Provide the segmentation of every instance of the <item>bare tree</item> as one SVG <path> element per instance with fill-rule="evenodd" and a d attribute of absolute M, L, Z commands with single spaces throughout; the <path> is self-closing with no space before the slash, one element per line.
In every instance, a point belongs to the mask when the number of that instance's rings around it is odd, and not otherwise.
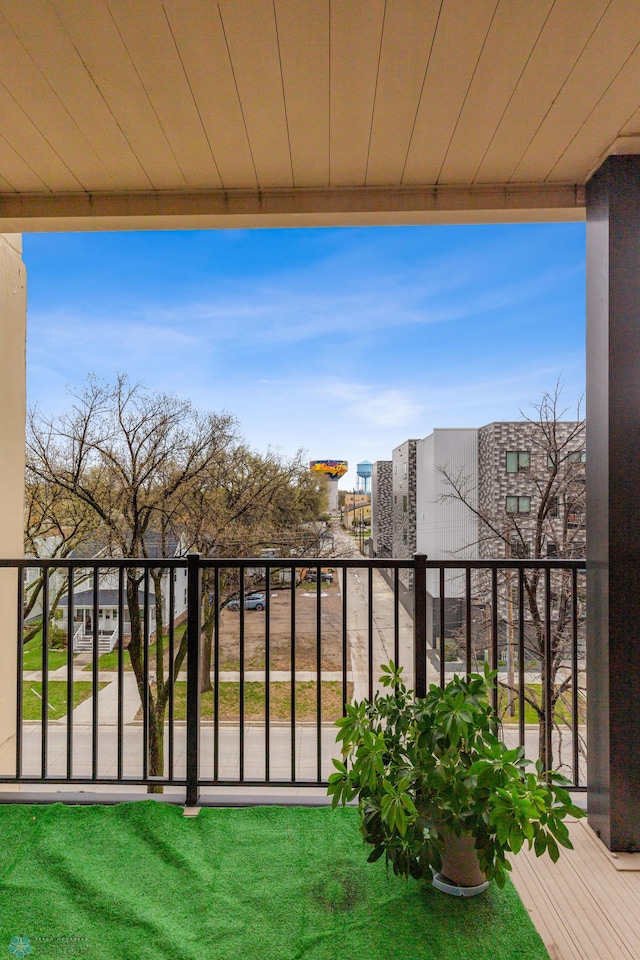
<path fill-rule="evenodd" d="M 561 388 L 558 383 L 553 392 L 546 392 L 539 403 L 532 405 L 534 415 L 524 415 L 519 435 L 531 511 L 519 512 L 516 503 L 512 512 L 508 510 L 510 497 L 499 509 L 495 500 L 477 498 L 468 477 L 462 473 L 454 474 L 446 466 L 439 469 L 451 489 L 443 498 L 460 500 L 477 518 L 481 556 L 525 559 L 570 558 L 583 557 L 585 552 L 585 423 L 579 412 L 575 421 L 563 421 L 566 409 L 561 409 Z M 526 687 L 525 698 L 539 718 L 539 756 L 549 768 L 555 759 L 547 754 L 547 720 L 553 724 L 562 743 L 563 718 L 571 713 L 570 694 L 572 686 L 579 681 L 568 668 L 574 616 L 571 571 L 552 571 L 550 581 L 550 594 L 547 598 L 545 572 L 533 566 L 522 574 L 525 610 L 523 610 L 525 659 L 540 665 L 541 693 L 531 684 Z M 513 571 L 505 570 L 497 601 L 512 664 L 517 601 Z M 479 576 L 476 580 L 475 594 L 486 599 L 491 595 L 488 584 Z M 584 624 L 584 596 L 579 593 L 575 613 L 579 628 Z M 510 675 L 502 686 L 508 690 L 510 702 L 517 691 Z M 546 705 L 543 693 L 550 680 L 551 702 Z M 550 612 L 548 658 L 545 654 L 547 647 L 547 605 Z"/>
<path fill-rule="evenodd" d="M 159 557 L 158 566 L 151 569 L 155 606 L 154 680 L 145 674 L 145 625 L 139 596 L 144 574 L 140 568 L 127 568 L 127 604 L 131 626 L 129 653 L 142 702 L 146 694 L 149 705 L 149 775 L 161 775 L 164 764 L 164 722 L 169 695 L 187 654 L 186 634 L 179 644 L 172 663 L 166 663 L 168 625 L 164 623 L 163 570 L 161 558 L 169 555 L 169 544 L 179 536 L 185 548 L 199 551 L 206 557 L 251 557 L 259 553 L 259 547 L 276 542 L 308 546 L 318 538 L 307 526 L 327 507 L 323 487 L 310 473 L 300 451 L 293 459 L 255 452 L 239 439 L 236 422 L 229 414 L 199 414 L 186 402 L 165 394 L 151 393 L 121 375 L 112 387 L 91 376 L 67 413 L 52 420 L 35 411 L 30 414 L 28 444 L 29 468 L 34 483 L 54 492 L 56 497 L 83 516 L 91 517 L 110 553 L 126 558 Z M 212 570 L 203 570 L 202 688 L 211 689 L 211 650 L 216 611 L 238 587 L 237 570 L 222 571 L 215 591 Z"/>
<path fill-rule="evenodd" d="M 66 559 L 74 553 L 80 544 L 96 535 L 96 525 L 94 513 L 75 498 L 70 496 L 56 485 L 43 480 L 32 471 L 32 462 L 29 457 L 26 464 L 25 487 L 25 555 L 40 559 Z M 41 601 L 45 580 L 45 573 L 41 571 L 38 576 L 26 583 L 24 589 L 23 621 L 26 625 L 38 610 Z M 54 623 L 57 609 L 68 591 L 68 578 L 58 577 L 49 600 L 47 613 L 51 628 Z M 28 643 L 41 629 L 38 619 L 25 628 L 23 642 Z"/>
<path fill-rule="evenodd" d="M 184 512 L 188 542 L 205 557 L 232 558 L 257 557 L 264 546 L 275 547 L 287 556 L 293 551 L 299 556 L 314 548 L 318 552 L 318 527 L 314 523 L 326 507 L 326 490 L 309 471 L 301 451 L 290 460 L 268 451 L 265 455 L 257 453 L 240 443 L 225 460 L 211 463 L 198 483 L 185 490 Z M 239 589 L 239 568 L 226 567 L 219 570 L 217 584 L 214 571 L 208 567 L 203 570 L 203 611 L 201 692 L 211 690 L 211 664 L 214 627 L 218 611 Z"/>
<path fill-rule="evenodd" d="M 105 384 L 91 375 L 75 398 L 70 411 L 52 420 L 35 411 L 30 414 L 27 444 L 31 475 L 88 508 L 95 516 L 112 551 L 125 558 L 148 557 L 150 539 L 176 521 L 183 504 L 183 494 L 205 476 L 212 465 L 228 457 L 237 440 L 235 419 L 228 414 L 200 414 L 187 402 L 166 394 L 148 392 L 121 374 L 114 385 Z M 142 702 L 147 694 L 149 706 L 149 775 L 161 776 L 164 766 L 164 720 L 170 691 L 186 655 L 186 635 L 181 642 L 173 662 L 165 666 L 165 635 L 160 578 L 155 575 L 156 607 L 155 681 L 151 681 L 144 668 L 144 623 L 138 594 L 144 577 L 141 568 L 127 568 L 126 592 L 131 628 L 129 654 Z M 162 787 L 152 786 L 149 792 L 157 792 Z"/>

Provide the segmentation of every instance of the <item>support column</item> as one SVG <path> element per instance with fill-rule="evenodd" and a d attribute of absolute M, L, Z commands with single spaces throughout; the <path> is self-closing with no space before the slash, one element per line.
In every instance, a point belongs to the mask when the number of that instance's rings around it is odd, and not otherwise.
<path fill-rule="evenodd" d="M 587 186 L 587 627 L 588 793 L 589 822 L 612 851 L 640 851 L 640 156 L 609 156 Z"/>
<path fill-rule="evenodd" d="M 23 555 L 25 438 L 26 372 L 26 273 L 22 259 L 21 234 L 0 235 L 0 557 L 15 558 Z M 16 664 L 17 658 L 16 630 L 17 614 L 17 576 L 15 571 L 0 570 L 0 680 L 0 773 L 14 775 L 15 769 Z"/>

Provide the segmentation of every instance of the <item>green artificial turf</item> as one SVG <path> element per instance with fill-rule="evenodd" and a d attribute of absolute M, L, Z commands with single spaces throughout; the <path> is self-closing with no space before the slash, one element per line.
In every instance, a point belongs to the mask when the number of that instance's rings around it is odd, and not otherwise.
<path fill-rule="evenodd" d="M 258 807 L 241 809 L 203 809 L 196 818 L 184 818 L 180 807 L 147 801 L 104 807 L 0 805 L 0 954 L 54 960 L 163 960 L 253 960 L 529 960 L 549 958 L 512 885 L 500 892 L 494 885 L 481 897 L 463 900 L 442 894 L 426 884 L 386 876 L 384 863 L 367 864 L 354 809 Z M 19 953 L 26 943 L 33 951 Z"/>

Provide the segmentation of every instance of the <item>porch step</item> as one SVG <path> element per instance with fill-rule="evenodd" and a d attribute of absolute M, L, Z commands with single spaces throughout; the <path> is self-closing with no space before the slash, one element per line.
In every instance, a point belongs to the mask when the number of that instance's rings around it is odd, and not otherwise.
<path fill-rule="evenodd" d="M 76 640 L 74 647 L 74 653 L 93 653 L 93 638 L 90 636 L 85 636 Z M 99 655 L 111 652 L 115 643 L 111 637 L 100 637 L 98 642 Z"/>

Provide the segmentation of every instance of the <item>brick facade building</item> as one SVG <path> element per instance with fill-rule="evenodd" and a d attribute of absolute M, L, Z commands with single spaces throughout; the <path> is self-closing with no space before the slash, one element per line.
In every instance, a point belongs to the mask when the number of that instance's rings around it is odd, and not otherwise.
<path fill-rule="evenodd" d="M 392 518 L 392 460 L 376 461 L 373 465 L 371 484 L 371 533 L 373 556 L 391 556 L 393 545 Z"/>
<path fill-rule="evenodd" d="M 396 558 L 413 558 L 417 548 L 416 519 L 416 450 L 417 440 L 413 439 L 404 442 L 392 451 L 392 556 Z"/>

